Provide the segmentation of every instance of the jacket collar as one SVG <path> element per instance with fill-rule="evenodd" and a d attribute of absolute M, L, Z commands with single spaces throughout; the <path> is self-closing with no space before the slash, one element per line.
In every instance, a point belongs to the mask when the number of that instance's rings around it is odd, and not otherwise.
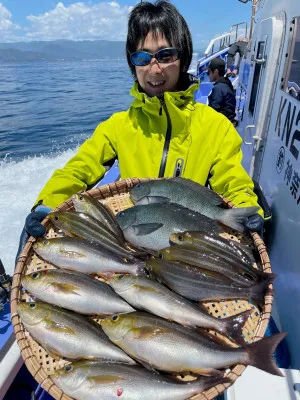
<path fill-rule="evenodd" d="M 183 88 L 182 90 L 175 92 L 164 92 L 164 98 L 165 102 L 171 103 L 180 109 L 182 109 L 186 107 L 188 103 L 194 102 L 194 95 L 195 91 L 199 88 L 199 79 L 192 75 L 184 72 L 181 76 L 181 85 Z M 135 98 L 132 104 L 133 108 L 146 107 L 150 111 L 156 112 L 161 107 L 161 103 L 158 96 L 150 97 L 144 92 L 142 90 L 137 81 L 136 81 L 131 89 L 130 94 L 135 97 Z"/>

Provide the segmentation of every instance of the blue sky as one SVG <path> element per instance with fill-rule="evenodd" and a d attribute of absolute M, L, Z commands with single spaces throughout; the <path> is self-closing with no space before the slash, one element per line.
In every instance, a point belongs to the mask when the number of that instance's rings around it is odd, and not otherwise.
<path fill-rule="evenodd" d="M 84 0 L 79 1 L 67 0 L 62 1 L 46 0 L 0 0 L 0 42 L 13 42 L 17 41 L 69 39 L 74 40 L 94 39 L 117 40 L 125 40 L 127 18 L 129 10 L 138 2 L 130 0 L 114 0 L 110 1 Z M 251 11 L 251 2 L 244 4 L 236 0 L 216 0 L 212 1 L 198 0 L 172 0 L 172 2 L 184 16 L 191 30 L 195 49 L 202 49 L 206 47 L 211 39 L 229 30 L 232 25 L 240 22 L 247 21 L 249 26 Z"/>

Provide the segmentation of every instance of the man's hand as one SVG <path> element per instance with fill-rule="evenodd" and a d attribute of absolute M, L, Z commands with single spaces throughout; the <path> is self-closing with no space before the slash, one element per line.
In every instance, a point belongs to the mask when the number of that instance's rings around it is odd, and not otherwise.
<path fill-rule="evenodd" d="M 41 223 L 51 210 L 51 208 L 43 205 L 39 205 L 26 217 L 25 224 L 20 236 L 19 245 L 15 261 L 15 264 L 17 264 L 19 256 L 23 249 L 26 243 L 30 236 L 38 237 L 45 235 L 45 227 Z"/>
<path fill-rule="evenodd" d="M 262 216 L 258 214 L 255 214 L 249 217 L 248 218 L 245 224 L 245 226 L 249 231 L 256 232 L 260 234 L 261 237 L 262 235 L 264 223 L 264 220 Z"/>

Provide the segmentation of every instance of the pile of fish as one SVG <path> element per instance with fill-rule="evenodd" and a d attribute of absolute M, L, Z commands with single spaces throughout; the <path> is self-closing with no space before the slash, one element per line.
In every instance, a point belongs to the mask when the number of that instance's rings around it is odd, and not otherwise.
<path fill-rule="evenodd" d="M 286 333 L 280 333 L 246 346 L 242 331 L 251 311 L 221 319 L 209 315 L 199 302 L 235 299 L 248 299 L 261 306 L 274 276 L 253 267 L 254 256 L 249 246 L 223 238 L 221 234 L 231 228 L 243 233 L 243 219 L 257 211 L 257 207 L 228 209 L 219 196 L 205 187 L 180 177 L 140 183 L 131 189 L 130 194 L 134 206 L 118 213 L 116 219 L 104 205 L 86 193 L 73 196 L 74 211 L 49 213 L 50 220 L 62 236 L 57 238 L 42 238 L 33 245 L 36 254 L 57 268 L 30 273 L 22 278 L 22 285 L 36 301 L 19 303 L 18 311 L 24 326 L 34 339 L 53 357 L 64 357 L 71 362 L 50 377 L 67 394 L 76 400 L 111 399 L 121 397 L 125 399 L 162 400 L 170 399 L 184 400 L 217 384 L 231 382 L 224 375 L 225 369 L 236 364 L 251 365 L 275 375 L 282 375 L 271 355 Z M 233 347 L 213 340 L 207 333 L 206 329 L 212 329 L 236 342 L 240 347 Z M 194 374 L 195 380 L 188 382 L 178 381 L 174 375 Z"/>

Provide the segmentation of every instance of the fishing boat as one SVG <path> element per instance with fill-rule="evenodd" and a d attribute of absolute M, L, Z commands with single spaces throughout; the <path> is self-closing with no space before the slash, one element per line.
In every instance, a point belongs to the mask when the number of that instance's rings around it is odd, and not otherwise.
<path fill-rule="evenodd" d="M 245 22 L 240 22 L 230 28 L 228 32 L 212 40 L 205 52 L 204 56 L 197 60 L 195 53 L 190 71 L 201 79 L 200 89 L 195 94 L 195 100 L 207 104 L 207 98 L 212 88 L 212 84 L 208 79 L 205 69 L 213 58 L 220 57 L 226 61 L 230 45 L 242 35 L 249 37 L 248 50 L 241 61 L 238 75 L 231 79 L 237 95 L 237 129 L 243 141 L 243 165 L 256 184 L 256 188 L 265 210 L 272 218 L 266 225 L 266 240 L 273 270 L 278 276 L 275 282 L 275 299 L 272 315 L 280 331 L 288 331 L 287 342 L 290 359 L 289 368 L 281 369 L 285 377 L 275 377 L 249 366 L 236 383 L 224 393 L 225 400 L 267 400 L 296 400 L 300 395 L 300 285 L 299 270 L 300 248 L 299 244 L 300 230 L 300 38 L 300 2 L 294 0 L 234 0 L 243 3 L 252 2 L 252 11 L 250 28 Z M 4 296 L 0 293 L 3 309 L 0 313 L 0 399 L 7 398 L 48 399 L 52 398 L 36 384 L 24 367 L 10 321 L 9 306 Z M 119 171 L 116 164 L 109 170 L 100 184 L 111 182 L 119 178 Z M 23 390 L 22 397 L 17 394 L 17 389 Z M 0 280 L 5 273 L 0 269 Z"/>

